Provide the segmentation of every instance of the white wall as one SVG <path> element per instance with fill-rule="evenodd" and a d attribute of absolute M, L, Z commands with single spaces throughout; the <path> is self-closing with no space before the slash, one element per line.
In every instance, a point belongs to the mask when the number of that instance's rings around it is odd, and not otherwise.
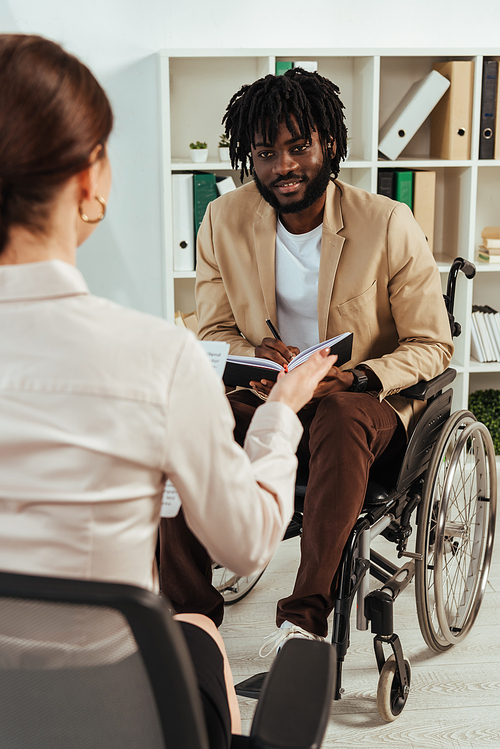
<path fill-rule="evenodd" d="M 93 292 L 109 297 L 121 303 L 159 315 L 162 311 L 161 294 L 160 143 L 156 52 L 162 48 L 202 48 L 379 47 L 468 47 L 487 48 L 500 47 L 500 4 L 499 0 L 399 0 L 292 0 L 272 4 L 267 0 L 89 0 L 83 3 L 71 0 L 0 0 L 0 32 L 40 33 L 58 41 L 89 65 L 108 91 L 117 120 L 110 144 L 110 152 L 114 173 L 114 185 L 107 218 L 79 252 L 79 263 Z"/>

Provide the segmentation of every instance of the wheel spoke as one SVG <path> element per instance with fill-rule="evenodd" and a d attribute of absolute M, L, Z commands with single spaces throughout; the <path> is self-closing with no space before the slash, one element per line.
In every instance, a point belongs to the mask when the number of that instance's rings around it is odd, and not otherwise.
<path fill-rule="evenodd" d="M 422 562 L 417 563 L 417 609 L 422 633 L 428 645 L 437 651 L 444 650 L 464 638 L 470 629 L 478 613 L 490 564 L 496 505 L 496 473 L 494 451 L 489 432 L 467 412 L 460 412 L 449 419 L 434 449 L 425 480 L 416 546 L 422 555 Z"/>

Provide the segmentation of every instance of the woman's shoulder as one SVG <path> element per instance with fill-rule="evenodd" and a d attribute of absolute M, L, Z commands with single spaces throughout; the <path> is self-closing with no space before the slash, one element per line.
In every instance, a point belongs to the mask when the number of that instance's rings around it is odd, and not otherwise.
<path fill-rule="evenodd" d="M 87 356 L 91 356 L 100 363 L 107 376 L 113 376 L 125 386 L 127 382 L 134 390 L 138 387 L 144 392 L 149 391 L 154 398 L 158 397 L 162 400 L 178 367 L 185 366 L 184 362 L 191 359 L 198 347 L 193 333 L 154 315 L 125 307 L 103 298 L 89 295 L 84 303 L 85 309 L 81 310 L 82 314 L 82 328 L 86 331 L 82 345 L 87 351 Z"/>

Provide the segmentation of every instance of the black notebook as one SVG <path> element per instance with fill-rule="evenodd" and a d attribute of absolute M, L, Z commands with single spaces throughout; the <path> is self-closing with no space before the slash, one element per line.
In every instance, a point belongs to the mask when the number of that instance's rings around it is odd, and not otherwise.
<path fill-rule="evenodd" d="M 276 381 L 279 373 L 285 369 L 279 364 L 271 360 L 255 357 L 235 356 L 228 355 L 223 380 L 226 385 L 249 387 L 250 381 L 258 381 L 265 379 L 272 381 Z M 353 334 L 348 332 L 317 344 L 299 353 L 288 365 L 288 370 L 290 371 L 304 362 L 314 353 L 330 346 L 330 355 L 334 354 L 338 356 L 336 366 L 341 366 L 350 360 L 352 349 Z"/>

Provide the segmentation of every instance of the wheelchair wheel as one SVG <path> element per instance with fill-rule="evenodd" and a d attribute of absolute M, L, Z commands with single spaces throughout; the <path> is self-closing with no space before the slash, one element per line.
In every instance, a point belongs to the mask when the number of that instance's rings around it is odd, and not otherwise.
<path fill-rule="evenodd" d="M 406 704 L 409 693 L 409 689 L 403 690 L 401 682 L 399 678 L 396 674 L 396 661 L 394 655 L 390 655 L 386 661 L 380 673 L 377 691 L 377 708 L 380 715 L 383 719 L 389 722 L 394 721 L 401 713 Z M 408 661 L 404 660 L 406 671 L 407 681 L 409 686 L 411 679 L 411 669 Z"/>
<path fill-rule="evenodd" d="M 460 411 L 449 418 L 434 448 L 424 482 L 422 501 L 419 508 L 416 550 L 422 558 L 416 560 L 416 602 L 419 624 L 425 642 L 434 651 L 443 652 L 464 639 L 469 632 L 477 616 L 485 590 L 492 555 L 496 509 L 496 468 L 494 447 L 488 430 L 469 411 Z"/>
<path fill-rule="evenodd" d="M 223 596 L 225 605 L 231 605 L 241 600 L 253 589 L 264 573 L 266 568 L 247 576 L 240 576 L 230 571 L 225 567 L 213 563 L 212 568 L 212 584 Z"/>

